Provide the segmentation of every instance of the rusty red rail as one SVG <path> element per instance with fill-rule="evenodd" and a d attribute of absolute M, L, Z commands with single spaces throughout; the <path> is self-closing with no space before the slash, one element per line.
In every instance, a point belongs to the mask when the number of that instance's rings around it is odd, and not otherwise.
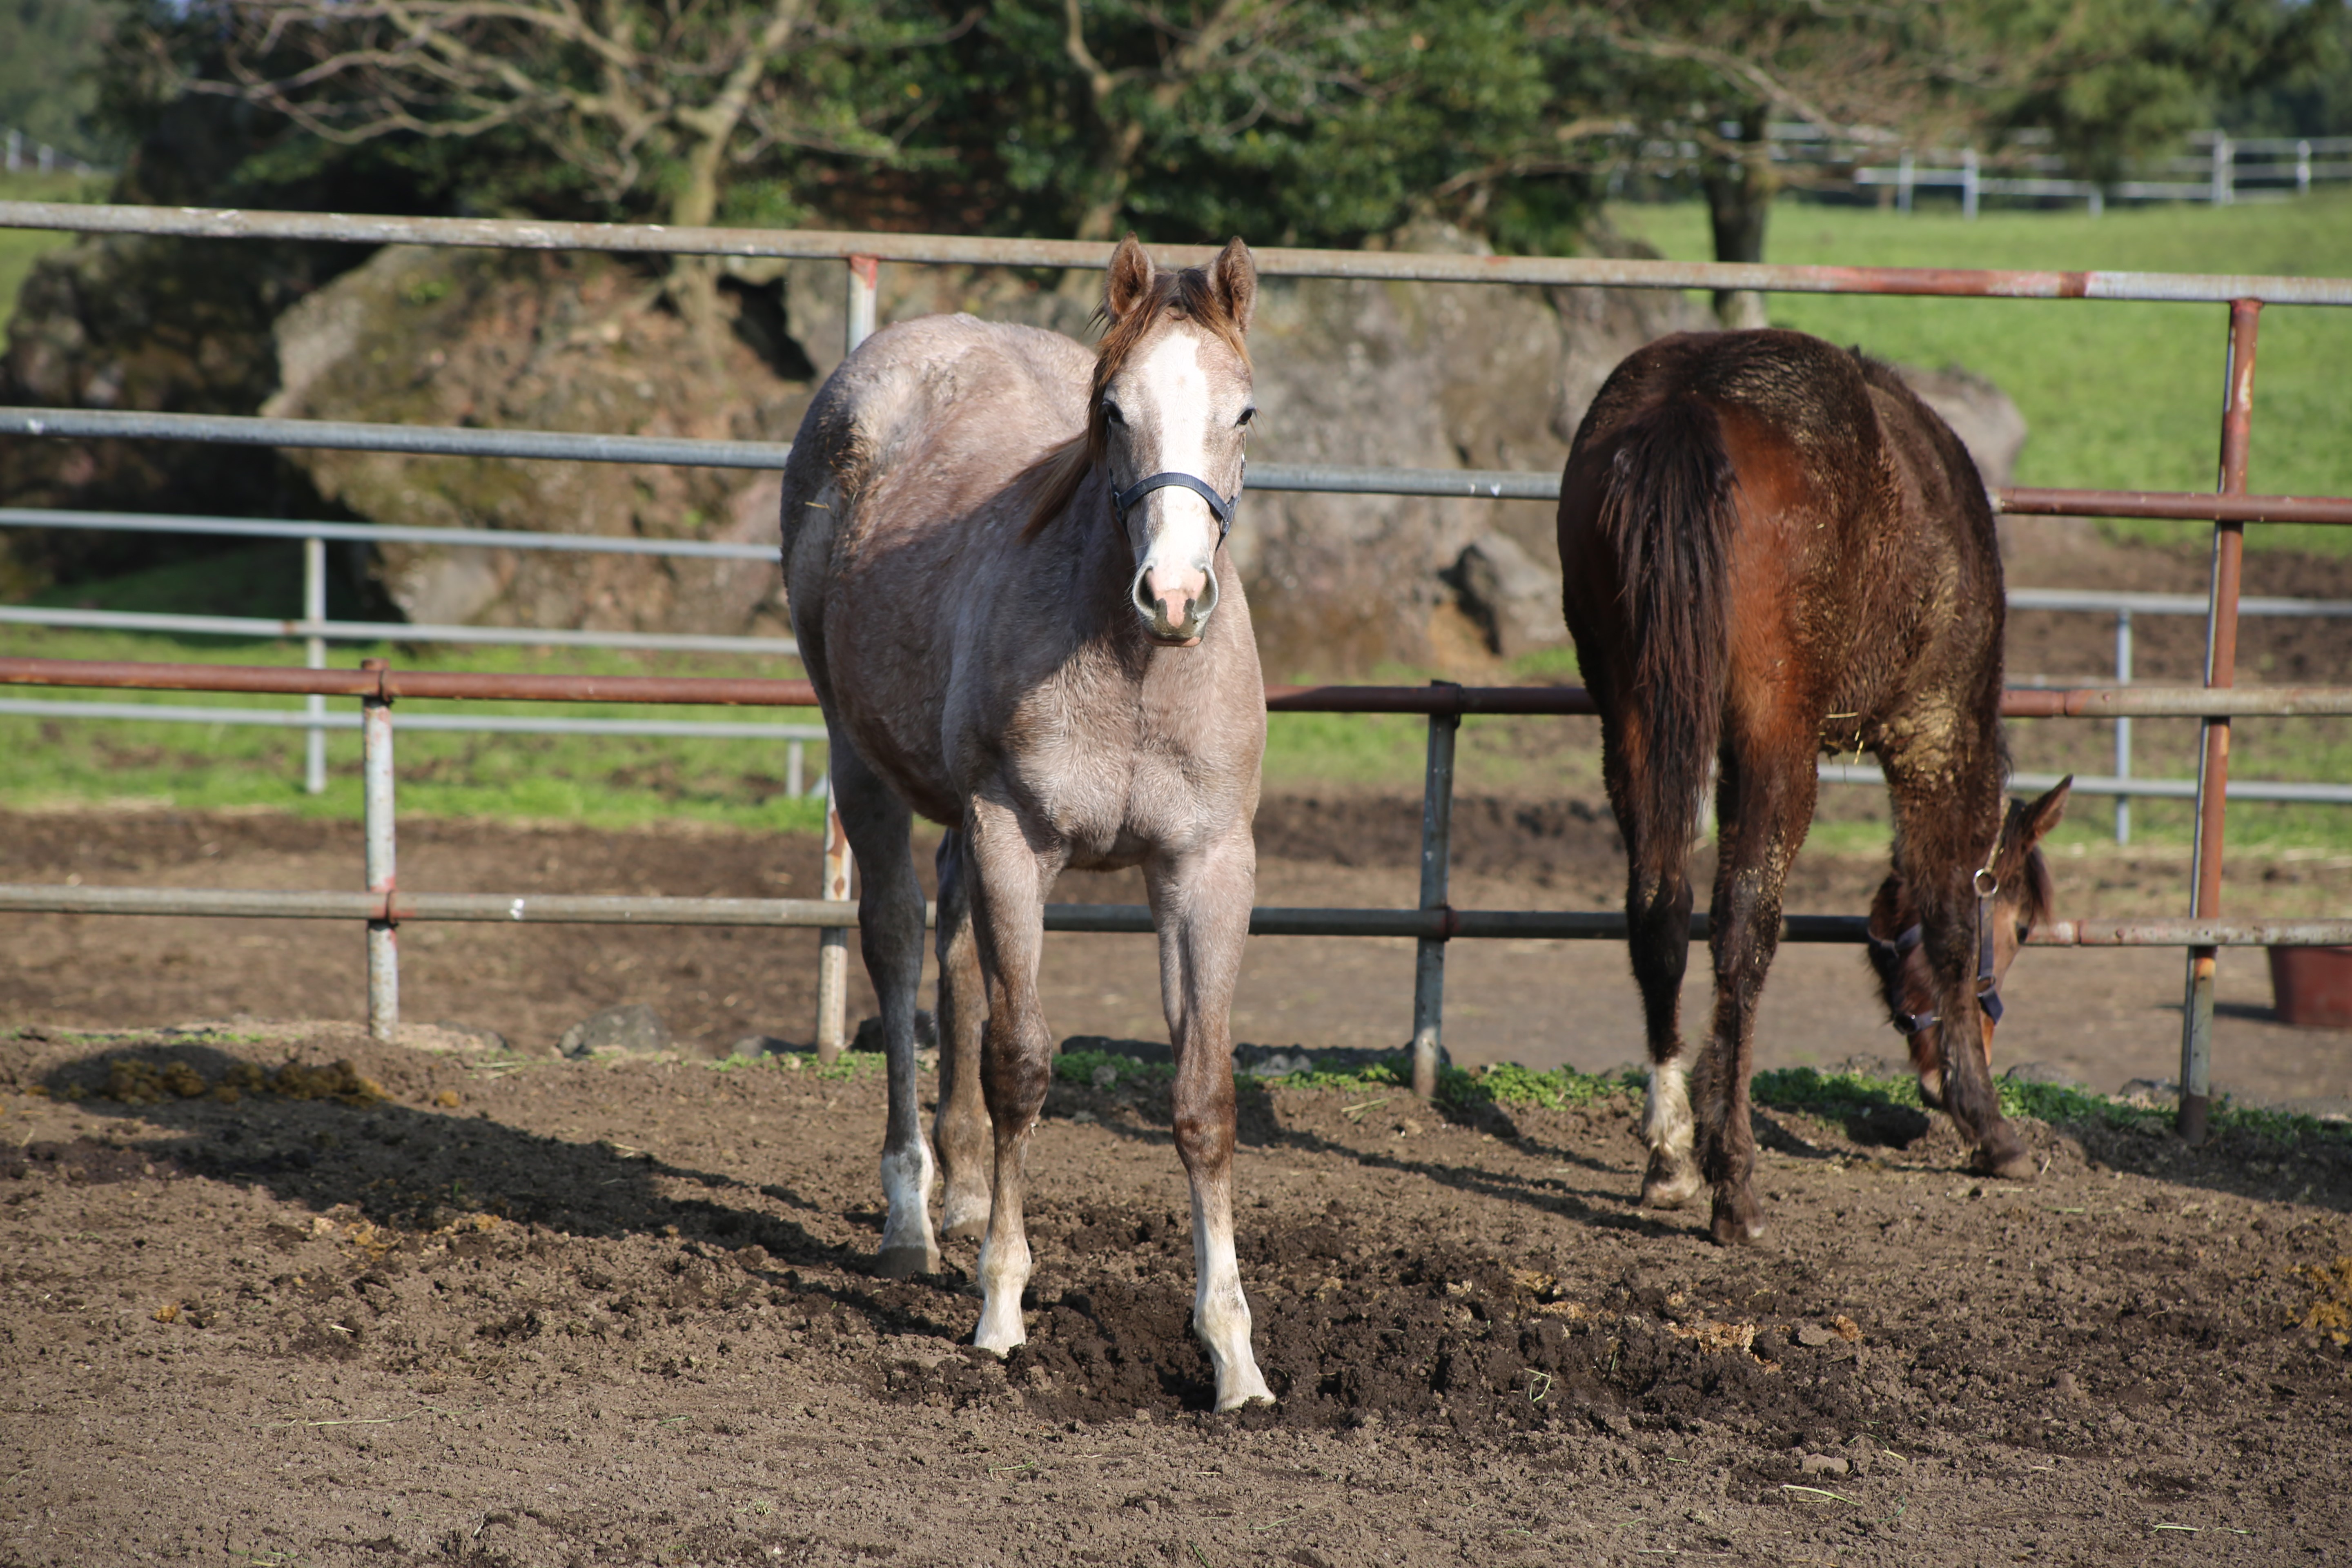
<path fill-rule="evenodd" d="M 782 707 L 817 707 L 814 686 L 804 679 L 488 673 L 0 658 L 0 685 L 337 696 L 383 700 L 430 699 Z M 2298 687 L 2236 688 L 2131 686 L 2055 689 L 2013 689 L 2004 694 L 2002 714 L 2011 718 L 2307 716 L 2352 713 L 2352 689 Z M 1270 685 L 1265 689 L 1269 711 L 1433 715 L 1591 715 L 1597 710 L 1586 689 L 1569 685 L 1484 687 L 1436 683 L 1423 686 Z"/>

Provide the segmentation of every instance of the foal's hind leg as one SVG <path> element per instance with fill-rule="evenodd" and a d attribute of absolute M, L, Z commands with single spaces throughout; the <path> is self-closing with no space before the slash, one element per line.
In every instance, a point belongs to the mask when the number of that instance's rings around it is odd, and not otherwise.
<path fill-rule="evenodd" d="M 984 1234 L 989 1217 L 992 1158 L 989 1121 L 981 1080 L 982 1039 L 987 1006 L 972 921 L 972 885 L 975 876 L 961 831 L 950 830 L 943 837 L 936 858 L 939 888 L 936 947 L 939 967 L 937 1018 L 940 1040 L 940 1094 L 933 1136 L 946 1173 L 942 1230 L 948 1238 L 973 1238 Z"/>
<path fill-rule="evenodd" d="M 1196 1265 L 1195 1330 L 1213 1361 L 1218 1411 L 1274 1400 L 1251 1351 L 1252 1318 L 1237 1268 L 1232 1212 L 1235 1117 L 1230 1010 L 1254 897 L 1255 849 L 1246 821 L 1226 840 L 1193 853 L 1147 863 L 1147 880 L 1160 941 L 1162 995 L 1176 1066 L 1172 1107 L 1176 1143 L 1190 1183 Z"/>
<path fill-rule="evenodd" d="M 1785 877 L 1810 825 L 1818 783 L 1808 729 L 1778 723 L 1769 737 L 1755 741 L 1736 732 L 1726 740 L 1718 799 L 1719 856 L 1712 904 L 1710 943 L 1717 980 L 1713 1032 L 1697 1082 L 1701 1171 L 1714 1189 L 1711 1231 L 1717 1243 L 1759 1242 L 1768 1232 L 1753 1187 L 1755 1152 L 1749 1098 L 1755 1011 L 1779 941 Z"/>
<path fill-rule="evenodd" d="M 940 1261 L 927 1207 L 935 1167 L 919 1120 L 914 1023 L 921 965 L 924 903 L 909 855 L 910 812 L 838 736 L 831 748 L 831 772 L 843 824 L 863 875 L 858 910 L 861 949 L 881 1010 L 888 1079 L 888 1117 L 880 1172 L 888 1211 L 877 1265 L 880 1272 L 894 1279 L 937 1271 Z"/>

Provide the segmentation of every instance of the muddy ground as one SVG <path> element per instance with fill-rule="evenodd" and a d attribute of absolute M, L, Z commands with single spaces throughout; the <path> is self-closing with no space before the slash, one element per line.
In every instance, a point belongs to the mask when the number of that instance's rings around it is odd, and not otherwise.
<path fill-rule="evenodd" d="M 873 1277 L 878 1079 L 824 1080 L 810 1068 L 496 1058 L 370 1046 L 347 1026 L 254 1026 L 97 1038 L 47 1030 L 0 1043 L 0 1561 L 11 1563 L 2330 1563 L 2351 1539 L 2352 1144 L 2232 1140 L 2192 1153 L 2164 1136 L 2028 1128 L 2048 1167 L 2031 1186 L 1973 1181 L 1941 1128 L 1899 1149 L 1801 1115 L 1767 1114 L 1761 1178 L 1778 1229 L 1756 1250 L 1715 1249 L 1690 1215 L 1640 1212 L 1633 1105 L 1448 1118 L 1401 1100 L 1272 1089 L 1245 1093 L 1237 1180 L 1243 1264 L 1277 1408 L 1218 1417 L 1187 1321 L 1192 1268 L 1181 1182 L 1159 1098 L 1058 1086 L 1034 1143 L 1031 1343 L 1000 1365 L 971 1350 L 972 1247 L 952 1244 L 942 1276 L 900 1283 Z"/>
<path fill-rule="evenodd" d="M 1635 1108 L 1444 1115 L 1393 1097 L 1266 1089 L 1245 1094 L 1239 1174 L 1244 1269 L 1278 1409 L 1220 1418 L 1192 1338 L 1185 1199 L 1160 1095 L 1058 1086 L 1036 1144 L 1031 1345 L 1000 1367 L 961 1346 L 977 1318 L 969 1245 L 932 1280 L 877 1279 L 878 1081 L 708 1060 L 749 1034 L 805 1039 L 813 953 L 807 934 L 411 926 L 404 934 L 406 1047 L 362 1039 L 359 935 L 336 925 L 5 917 L 1 929 L 0 1215 L 0 1563 L 536 1563 L 1636 1562 L 1666 1554 L 1755 1563 L 2330 1562 L 2352 1532 L 2352 1142 L 2231 1141 L 2192 1152 L 2157 1134 L 2031 1127 L 2048 1169 L 2031 1187 L 1971 1180 L 1950 1132 L 1765 1113 L 1763 1184 L 1778 1229 L 1753 1253 L 1714 1249 L 1693 1216 L 1639 1211 Z M 814 846 L 717 833 L 608 834 L 404 823 L 403 880 L 410 888 L 749 894 L 803 891 Z M 360 861 L 354 832 L 278 816 L 83 813 L 0 821 L 0 880 L 348 887 Z M 1638 1021 L 1620 949 L 1595 943 L 1458 944 L 1449 964 L 1449 1038 L 1461 1057 L 1606 1066 L 1638 1055 Z M 2168 1071 L 2178 1047 L 2179 956 L 2046 952 L 2018 963 L 2000 1047 L 2105 1088 Z M 1260 1043 L 1394 1045 L 1405 1032 L 1411 944 L 1262 941 L 1252 949 L 1236 1032 Z M 1409 903 L 1412 802 L 1273 800 L 1260 822 L 1263 902 Z M 1612 834 L 1589 809 L 1465 802 L 1457 900 L 1497 908 L 1605 904 L 1621 874 Z M 2352 1037 L 2273 1022 L 2257 964 L 2226 957 L 2219 1079 L 2324 1110 L 2352 1091 Z M 1767 993 L 1766 1065 L 1894 1052 L 1850 950 L 1787 948 Z M 1062 1034 L 1158 1032 L 1149 941 L 1058 938 L 1047 974 L 1049 1012 Z M 2179 857 L 2093 853 L 2059 861 L 2062 913 L 2173 911 Z M 587 1011 L 628 1000 L 661 1007 L 681 1042 L 677 1060 L 560 1061 L 549 1044 Z M 2269 912 L 2345 908 L 2352 868 L 2309 859 L 2243 864 Z M 1808 855 L 1790 907 L 1854 909 L 1880 873 L 1869 858 Z M 1082 879 L 1065 894 L 1132 899 L 1118 879 Z"/>

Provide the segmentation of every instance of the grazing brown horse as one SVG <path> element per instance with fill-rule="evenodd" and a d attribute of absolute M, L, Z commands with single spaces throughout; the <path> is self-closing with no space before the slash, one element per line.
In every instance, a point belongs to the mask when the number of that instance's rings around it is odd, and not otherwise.
<path fill-rule="evenodd" d="M 1565 471 L 1559 521 L 1566 618 L 1602 719 L 1605 781 L 1628 850 L 1629 946 L 1652 1055 L 1643 1204 L 1676 1207 L 1709 1183 L 1718 1242 L 1760 1239 L 1748 1096 L 1754 1012 L 1779 936 L 1784 880 L 1813 814 L 1820 752 L 1874 752 L 1894 800 L 1893 871 L 1874 906 L 1874 963 L 1927 1090 L 1975 1144 L 1986 1172 L 2021 1180 L 2035 1168 L 2001 1113 L 1989 1068 L 2000 981 L 2031 923 L 2047 910 L 2049 880 L 2035 843 L 2058 821 L 2071 781 L 2002 816 L 2007 756 L 1999 723 L 2004 595 L 1993 521 L 1979 474 L 1956 436 L 1884 365 L 1801 333 L 1771 331 L 1673 335 L 1635 353 L 1614 371 L 1580 426 Z M 1711 761 L 1717 768 L 1718 857 L 1709 937 L 1716 979 L 1712 1027 L 1689 1089 L 1677 1024 L 1692 904 L 1686 863 Z"/>
<path fill-rule="evenodd" d="M 784 475 L 782 547 L 795 634 L 824 710 L 842 821 L 864 872 L 859 935 L 882 1011 L 890 1107 L 881 1169 L 889 1210 L 877 1262 L 887 1275 L 935 1271 L 940 1260 L 928 1206 L 934 1163 L 919 1117 L 913 1028 L 925 910 L 908 850 L 913 812 L 948 827 L 937 858 L 941 1082 L 935 1132 L 945 1168 L 947 1234 L 981 1237 L 979 1346 L 1003 1354 L 1025 1340 L 1020 1297 L 1032 1271 L 1023 1217 L 1025 1152 L 1049 1084 L 1053 1045 L 1036 993 L 1044 901 L 1063 869 L 1142 867 L 1160 940 L 1164 1007 L 1174 1048 L 1174 1138 L 1191 1184 L 1197 1272 L 1194 1325 L 1213 1363 L 1218 1409 L 1273 1398 L 1254 1361 L 1230 1212 L 1235 1121 L 1229 1011 L 1255 891 L 1254 819 L 1265 726 L 1263 682 L 1243 588 L 1222 545 L 1241 484 L 1254 385 L 1244 342 L 1255 302 L 1255 261 L 1237 238 L 1207 268 L 1160 271 L 1131 236 L 1111 258 L 1097 352 L 1050 332 L 956 316 L 925 317 L 877 332 L 835 371 L 806 414 Z"/>

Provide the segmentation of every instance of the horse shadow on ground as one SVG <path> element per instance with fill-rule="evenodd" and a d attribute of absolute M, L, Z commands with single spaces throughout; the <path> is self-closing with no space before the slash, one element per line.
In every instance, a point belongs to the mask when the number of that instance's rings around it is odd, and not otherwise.
<path fill-rule="evenodd" d="M 437 1242 L 461 1257 L 492 1252 L 501 1226 L 579 1238 L 653 1237 L 731 1251 L 755 1278 L 806 1294 L 827 1296 L 901 1332 L 961 1334 L 891 1280 L 803 1279 L 801 1268 L 862 1277 L 872 1269 L 872 1245 L 826 1240 L 793 1217 L 824 1211 L 791 1188 L 682 1165 L 612 1141 L 574 1142 L 509 1127 L 479 1110 L 468 1116 L 380 1097 L 346 1068 L 296 1068 L 268 1075 L 247 1060 L 202 1043 L 142 1043 L 108 1047 L 48 1068 L 37 1081 L 48 1096 L 92 1120 L 139 1123 L 138 1132 L 102 1130 L 0 1150 L 0 1183 L 38 1174 L 75 1186 L 142 1180 L 201 1179 L 260 1191 L 288 1205 L 374 1229 L 379 1244 L 410 1253 Z M 299 1233 L 281 1223 L 271 1230 L 290 1247 Z M 878 1237 L 879 1214 L 864 1216 Z"/>
<path fill-rule="evenodd" d="M 1528 1156 L 1618 1181 L 1606 1185 L 1495 1170 L 1471 1162 L 1431 1159 L 1336 1139 L 1282 1122 L 1270 1095 L 1281 1079 L 1238 1079 L 1237 1140 L 1244 1151 L 1322 1154 L 1528 1208 L 1573 1224 L 1654 1237 L 1705 1235 L 1704 1210 L 1643 1211 L 1637 1205 L 1638 1171 L 1594 1158 L 1589 1152 L 1524 1131 L 1505 1108 L 1492 1104 L 1413 1106 L 1415 1112 L 1488 1133 Z M 2264 1132 L 2239 1128 L 2217 1132 L 2202 1149 L 2190 1149 L 2166 1127 L 2149 1124 L 2095 1125 L 2053 1122 L 2038 1138 L 2074 1140 L 2095 1165 L 2165 1183 L 2265 1203 L 2301 1203 L 2352 1213 L 2352 1127 L 2333 1125 Z M 1815 1162 L 1887 1161 L 1898 1167 L 1969 1174 L 1970 1152 L 1947 1116 L 1899 1100 L 1885 1089 L 1847 1081 L 1832 1096 L 1811 1101 L 1753 1106 L 1751 1116 L 1758 1145 L 1788 1157 Z M 1129 1098 L 1139 1121 L 1103 1115 L 1082 1091 L 1049 1100 L 1048 1114 L 1087 1109 L 1115 1136 L 1171 1145 L 1165 1107 Z"/>

